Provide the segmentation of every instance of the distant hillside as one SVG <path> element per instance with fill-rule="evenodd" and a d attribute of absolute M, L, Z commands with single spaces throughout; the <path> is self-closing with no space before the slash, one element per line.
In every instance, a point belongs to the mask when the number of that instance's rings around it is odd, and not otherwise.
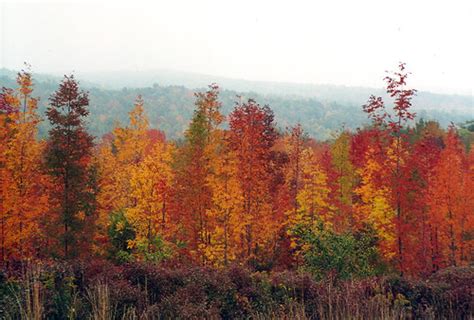
<path fill-rule="evenodd" d="M 147 113 L 150 119 L 151 126 L 163 130 L 169 138 L 176 139 L 182 137 L 194 110 L 194 88 L 204 89 L 208 83 L 217 82 L 222 87 L 221 98 L 224 114 L 230 113 L 239 94 L 244 99 L 253 98 L 261 104 L 269 104 L 275 113 L 277 125 L 281 129 L 300 122 L 310 135 L 319 139 L 327 139 L 331 137 L 331 133 L 343 126 L 354 129 L 367 123 L 366 115 L 361 111 L 361 105 L 366 102 L 370 94 L 384 94 L 381 90 L 366 88 L 356 88 L 337 86 L 323 86 L 244 81 L 181 73 L 167 72 L 158 73 L 147 72 L 143 73 L 107 73 L 103 75 L 77 75 L 83 87 L 90 92 L 90 111 L 89 128 L 95 135 L 100 136 L 110 131 L 116 121 L 126 123 L 135 98 L 139 93 L 143 96 Z M 414 103 L 419 117 L 438 120 L 444 127 L 452 121 L 456 123 L 473 119 L 473 100 L 470 96 L 443 95 L 421 92 Z M 34 74 L 35 82 L 35 94 L 41 98 L 40 112 L 44 114 L 49 95 L 56 90 L 61 77 L 48 75 Z M 16 87 L 14 80 L 16 73 L 10 70 L 0 69 L 0 86 Z M 45 134 L 48 128 L 46 122 L 41 125 L 41 134 Z"/>
<path fill-rule="evenodd" d="M 264 95 L 275 95 L 298 99 L 305 98 L 315 98 L 323 102 L 334 102 L 359 106 L 365 103 L 370 95 L 384 96 L 385 92 L 381 88 L 353 87 L 334 85 L 329 85 L 259 81 L 252 81 L 192 73 L 167 70 L 157 70 L 153 71 L 120 71 L 82 74 L 83 78 L 93 82 L 104 88 L 112 89 L 149 87 L 155 84 L 164 85 L 181 85 L 191 89 L 205 87 L 212 82 L 216 82 L 223 88 L 240 92 L 254 92 Z M 421 109 L 453 110 L 471 112 L 474 108 L 474 97 L 466 95 L 455 95 L 439 94 L 421 91 L 414 100 L 414 104 Z"/>

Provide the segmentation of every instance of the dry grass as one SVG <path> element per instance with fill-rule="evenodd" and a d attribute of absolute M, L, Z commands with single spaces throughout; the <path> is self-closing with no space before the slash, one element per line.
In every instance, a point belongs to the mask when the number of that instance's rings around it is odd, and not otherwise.
<path fill-rule="evenodd" d="M 173 317 L 181 319 L 219 319 L 223 314 L 228 318 L 259 319 L 326 319 L 330 320 L 345 319 L 439 319 L 472 319 L 471 283 L 472 279 L 470 270 L 458 269 L 440 275 L 429 284 L 399 280 L 392 282 L 375 278 L 338 282 L 328 280 L 317 282 L 306 275 L 288 272 L 272 275 L 252 274 L 242 271 L 218 275 L 204 270 L 168 272 L 164 269 L 136 270 L 122 274 L 120 280 L 102 277 L 91 277 L 84 273 L 74 273 L 68 268 L 49 268 L 39 265 L 31 265 L 11 274 L 8 282 L 0 282 L 0 293 L 8 293 L 0 298 L 0 319 L 53 319 L 134 320 L 153 320 Z M 149 275 L 143 283 L 136 280 L 135 276 Z"/>
<path fill-rule="evenodd" d="M 12 286 L 10 288 L 16 304 L 18 315 L 7 314 L 7 317 L 24 319 L 25 320 L 40 320 L 44 318 L 44 301 L 42 284 L 40 280 L 41 270 L 40 266 L 37 265 L 25 268 L 23 278 L 16 288 Z"/>
<path fill-rule="evenodd" d="M 116 309 L 113 305 L 110 298 L 109 288 L 106 283 L 99 282 L 91 288 L 87 290 L 87 297 L 91 305 L 91 312 L 90 319 L 95 320 L 111 320 L 115 319 L 114 314 Z"/>

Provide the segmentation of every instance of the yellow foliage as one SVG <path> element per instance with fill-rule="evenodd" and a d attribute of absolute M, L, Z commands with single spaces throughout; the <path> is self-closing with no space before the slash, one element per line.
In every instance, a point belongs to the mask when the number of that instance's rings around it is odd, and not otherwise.
<path fill-rule="evenodd" d="M 163 234 L 168 226 L 169 218 L 166 213 L 166 203 L 169 197 L 169 188 L 173 174 L 171 168 L 171 161 L 172 147 L 161 142 L 156 142 L 151 151 L 144 159 L 141 163 L 131 168 L 130 175 L 130 195 L 133 200 L 131 205 L 126 209 L 126 216 L 135 229 L 137 239 L 150 239 L 160 232 Z"/>
<path fill-rule="evenodd" d="M 327 185 L 327 177 L 317 162 L 314 152 L 311 148 L 306 148 L 302 154 L 302 185 L 297 194 L 298 209 L 297 212 L 291 211 L 287 213 L 288 233 L 292 234 L 291 230 L 297 225 L 301 225 L 310 227 L 319 221 L 321 221 L 330 227 L 333 210 L 329 203 L 329 189 Z M 292 238 L 291 246 L 296 247 L 295 239 Z"/>
<path fill-rule="evenodd" d="M 242 225 L 241 214 L 243 197 L 238 178 L 237 157 L 228 147 L 226 143 L 222 138 L 223 131 L 219 130 L 215 130 L 212 134 L 211 141 L 206 148 L 206 152 L 210 160 L 209 163 L 211 167 L 210 174 L 206 177 L 206 182 L 212 193 L 211 207 L 207 211 L 210 226 L 210 239 L 209 243 L 201 247 L 207 260 L 216 265 L 224 265 L 236 258 L 237 251 L 240 250 L 238 237 Z"/>
<path fill-rule="evenodd" d="M 374 148 L 369 148 L 366 157 L 366 163 L 364 167 L 357 170 L 357 172 L 360 176 L 362 181 L 359 187 L 355 189 L 355 193 L 360 196 L 361 202 L 357 207 L 359 218 L 362 222 L 371 224 L 376 230 L 380 240 L 382 251 L 385 257 L 390 258 L 394 257 L 395 253 L 393 249 L 395 245 L 395 225 L 394 220 L 396 216 L 395 211 L 391 206 L 389 201 L 391 192 L 388 186 L 376 186 L 376 175 L 384 172 L 381 164 L 374 158 L 375 152 Z"/>

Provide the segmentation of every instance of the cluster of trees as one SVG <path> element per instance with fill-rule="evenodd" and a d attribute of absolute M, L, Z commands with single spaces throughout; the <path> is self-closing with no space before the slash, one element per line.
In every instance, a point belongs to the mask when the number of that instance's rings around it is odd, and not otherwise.
<path fill-rule="evenodd" d="M 290 268 L 300 266 L 343 273 L 370 274 L 383 264 L 404 274 L 421 275 L 449 266 L 466 265 L 473 262 L 474 211 L 474 151 L 462 142 L 454 125 L 445 130 L 435 122 L 418 122 L 414 128 L 406 124 L 415 117 L 410 108 L 415 91 L 407 88 L 405 67 L 402 63 L 397 71 L 386 76 L 387 93 L 394 101 L 392 108 L 387 108 L 382 98 L 372 96 L 363 108 L 372 120 L 371 125 L 353 132 L 343 129 L 331 141 L 323 142 L 310 139 L 299 124 L 281 133 L 276 129 L 272 110 L 252 100 L 238 99 L 232 112 L 227 117 L 222 114 L 218 85 L 211 84 L 207 91 L 196 93 L 194 114 L 182 141 L 167 141 L 163 132 L 151 128 L 145 112 L 143 99 L 139 96 L 130 112 L 128 124 L 118 124 L 98 142 L 86 130 L 85 120 L 88 115 L 88 94 L 80 89 L 73 76 L 65 77 L 56 92 L 51 95 L 46 115 L 51 125 L 47 139 L 39 140 L 37 134 L 40 119 L 33 94 L 31 74 L 24 71 L 17 76 L 18 89 L 3 89 L 0 98 L 0 164 L 1 178 L 0 201 L 0 260 L 106 256 L 118 262 L 135 260 L 158 261 L 174 258 L 204 265 L 225 266 L 234 262 L 251 264 L 257 268 Z"/>

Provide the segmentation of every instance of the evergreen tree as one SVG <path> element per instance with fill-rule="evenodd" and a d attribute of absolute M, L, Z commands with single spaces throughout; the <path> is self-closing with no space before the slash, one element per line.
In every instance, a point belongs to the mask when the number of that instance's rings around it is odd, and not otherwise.
<path fill-rule="evenodd" d="M 63 247 L 63 258 L 75 257 L 80 252 L 84 252 L 89 242 L 92 225 L 90 221 L 95 210 L 95 184 L 94 169 L 91 165 L 91 159 L 93 144 L 93 137 L 87 132 L 84 119 L 89 113 L 88 107 L 89 103 L 88 94 L 80 90 L 77 82 L 72 75 L 64 78 L 57 91 L 50 96 L 50 105 L 47 110 L 46 114 L 51 124 L 45 158 L 48 171 L 54 181 L 51 194 L 56 225 L 51 227 L 62 226 L 62 230 L 57 230 L 61 246 Z"/>

